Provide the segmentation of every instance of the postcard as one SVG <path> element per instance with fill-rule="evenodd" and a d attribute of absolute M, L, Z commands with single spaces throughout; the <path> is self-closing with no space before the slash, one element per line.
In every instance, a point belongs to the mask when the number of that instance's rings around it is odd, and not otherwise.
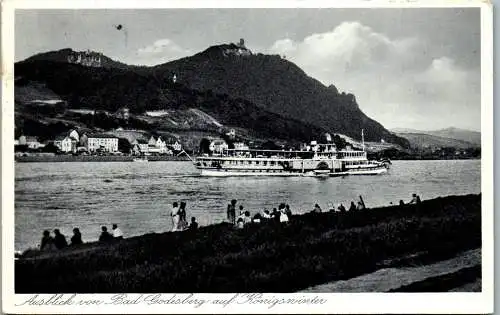
<path fill-rule="evenodd" d="M 2 230 L 3 310 L 7 313 L 408 313 L 489 313 L 493 311 L 493 47 L 492 5 L 483 1 L 200 1 L 19 1 L 2 2 Z"/>

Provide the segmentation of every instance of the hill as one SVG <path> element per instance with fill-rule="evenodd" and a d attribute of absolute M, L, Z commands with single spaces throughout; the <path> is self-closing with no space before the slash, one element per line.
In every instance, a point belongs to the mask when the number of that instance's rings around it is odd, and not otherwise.
<path fill-rule="evenodd" d="M 87 64 L 75 62 L 76 56 L 83 54 L 67 49 L 37 55 L 15 64 L 16 88 L 35 84 L 42 85 L 59 96 L 71 108 L 82 108 L 102 110 L 113 112 L 126 105 L 134 115 L 153 110 L 184 110 L 192 108 L 201 110 L 226 126 L 246 128 L 262 136 L 307 141 L 325 132 L 345 134 L 359 141 L 361 128 L 365 131 L 365 140 L 378 142 L 382 140 L 408 147 L 408 141 L 389 132 L 380 124 L 366 116 L 359 108 L 353 94 L 339 93 L 334 86 L 327 87 L 307 75 L 296 65 L 277 56 L 255 54 L 234 44 L 214 46 L 196 55 L 154 67 L 138 67 L 125 65 L 94 52 L 84 52 Z M 173 73 L 179 78 L 176 83 L 172 82 Z M 19 94 L 15 100 L 20 100 Z"/>
<path fill-rule="evenodd" d="M 75 51 L 69 48 L 59 50 L 41 53 L 32 56 L 23 61 L 25 62 L 36 61 L 50 61 L 64 63 L 86 64 L 92 65 L 95 67 L 115 68 L 122 69 L 137 69 L 142 68 L 137 66 L 130 66 L 126 64 L 116 61 L 100 53 L 92 51 Z"/>
<path fill-rule="evenodd" d="M 418 148 L 425 147 L 442 147 L 447 146 L 459 148 L 474 148 L 481 147 L 481 133 L 479 132 L 451 127 L 445 129 L 426 131 L 404 128 L 397 128 L 390 130 L 393 132 L 409 140 L 412 147 Z"/>
<path fill-rule="evenodd" d="M 473 144 L 477 146 L 481 146 L 481 133 L 479 132 L 450 127 L 450 128 L 443 129 L 434 131 L 430 134 L 437 136 L 454 139 L 468 142 Z"/>
<path fill-rule="evenodd" d="M 249 51 L 236 45 L 232 44 L 213 46 L 204 51 L 193 56 L 184 58 L 150 68 L 158 77 L 171 78 L 174 73 L 180 83 L 197 90 L 212 91 L 248 100 L 262 108 L 286 117 L 291 117 L 323 128 L 333 133 L 341 133 L 359 140 L 361 136 L 361 129 L 364 129 L 366 140 L 379 142 L 381 140 L 407 146 L 407 141 L 391 133 L 380 124 L 366 116 L 359 108 L 354 95 L 341 93 L 333 86 L 328 87 L 309 76 L 295 64 L 276 55 L 253 54 Z"/>
<path fill-rule="evenodd" d="M 126 125 L 125 121 L 120 121 L 113 116 L 116 111 L 125 106 L 129 108 L 132 114 L 127 126 L 150 131 L 162 130 L 173 131 L 204 131 L 211 133 L 222 131 L 226 128 L 242 128 L 254 137 L 301 141 L 306 141 L 317 138 L 326 131 L 320 127 L 264 110 L 247 100 L 214 93 L 210 91 L 197 91 L 182 85 L 169 82 L 162 83 L 152 76 L 125 69 L 98 67 L 87 67 L 76 64 L 39 60 L 20 62 L 15 65 L 16 85 L 16 129 L 23 129 L 25 133 L 31 131 L 37 135 L 37 129 L 49 134 L 48 124 L 62 122 L 69 128 L 81 123 L 90 128 L 111 129 Z M 52 109 L 46 104 L 32 104 L 32 100 L 46 95 L 60 99 L 66 108 Z M 172 115 L 164 117 L 148 117 L 142 114 L 148 110 L 170 110 Z M 105 113 L 93 118 L 88 114 L 73 112 L 72 109 L 93 109 Z M 66 127 L 60 125 L 56 128 L 58 132 Z"/>
<path fill-rule="evenodd" d="M 475 148 L 477 145 L 473 143 L 465 141 L 449 138 L 426 134 L 420 133 L 398 133 L 399 136 L 406 138 L 410 142 L 411 148 L 419 150 L 426 149 L 437 149 L 445 147 L 453 147 L 459 149 Z"/>

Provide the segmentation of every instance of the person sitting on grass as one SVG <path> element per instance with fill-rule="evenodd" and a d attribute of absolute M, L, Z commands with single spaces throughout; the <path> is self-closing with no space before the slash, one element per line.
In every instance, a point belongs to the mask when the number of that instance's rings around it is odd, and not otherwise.
<path fill-rule="evenodd" d="M 74 228 L 73 231 L 73 236 L 71 238 L 71 246 L 73 246 L 83 244 L 82 237 L 82 236 L 78 228 Z"/>
<path fill-rule="evenodd" d="M 124 239 L 123 238 L 123 234 L 120 228 L 118 228 L 117 224 L 113 224 L 112 227 L 112 231 L 113 237 L 118 240 Z"/>
<path fill-rule="evenodd" d="M 243 218 L 239 217 L 241 218 L 238 218 L 236 225 L 237 228 L 239 229 L 243 229 L 244 227 L 244 222 Z"/>
<path fill-rule="evenodd" d="M 262 217 L 263 216 L 259 213 L 255 214 L 252 220 L 253 223 L 261 223 Z"/>
<path fill-rule="evenodd" d="M 98 241 L 106 243 L 113 241 L 114 238 L 113 237 L 107 230 L 107 228 L 106 226 L 102 226 L 101 229 L 102 230 L 101 234 Z"/>
<path fill-rule="evenodd" d="M 277 209 L 278 208 L 273 208 L 272 212 L 270 213 L 271 219 L 276 219 L 278 217 L 279 219 L 279 213 Z"/>
<path fill-rule="evenodd" d="M 47 251 L 53 250 L 56 248 L 54 244 L 54 239 L 50 236 L 50 232 L 47 230 L 46 229 L 43 233 L 43 236 L 40 245 L 40 250 Z"/>
<path fill-rule="evenodd" d="M 321 213 L 322 211 L 321 206 L 320 208 L 319 204 L 315 204 L 313 211 L 315 213 Z"/>
<path fill-rule="evenodd" d="M 55 235 L 54 239 L 54 243 L 57 249 L 62 249 L 68 246 L 65 236 L 62 234 L 61 234 L 59 229 L 55 229 L 54 232 Z"/>
<path fill-rule="evenodd" d="M 399 206 L 404 206 L 405 204 L 403 200 L 400 200 L 399 202 Z"/>
<path fill-rule="evenodd" d="M 343 213 L 344 212 L 346 212 L 346 208 L 344 207 L 342 203 L 341 203 L 338 208 L 339 211 Z"/>
<path fill-rule="evenodd" d="M 244 214 L 243 219 L 245 224 L 251 223 L 252 221 L 252 217 L 251 219 L 250 213 L 249 211 L 245 211 Z"/>
<path fill-rule="evenodd" d="M 243 216 L 244 214 L 244 208 L 241 204 L 239 207 L 239 216 Z"/>
<path fill-rule="evenodd" d="M 357 211 L 355 210 L 357 209 L 355 204 L 352 200 L 351 202 L 349 210 L 349 212 L 353 211 Z"/>
<path fill-rule="evenodd" d="M 270 210 L 265 209 L 262 215 L 262 218 L 267 220 L 270 219 L 271 219 L 271 215 L 269 211 Z"/>
<path fill-rule="evenodd" d="M 417 194 L 413 193 L 412 196 L 412 200 L 408 203 L 411 204 L 415 204 L 419 203 L 420 200 L 418 199 L 420 199 L 418 195 L 417 197 Z"/>
<path fill-rule="evenodd" d="M 363 210 L 365 209 L 365 205 L 360 201 L 358 201 L 357 210 Z"/>
<path fill-rule="evenodd" d="M 191 224 L 189 226 L 189 230 L 197 230 L 198 228 L 198 222 L 197 224 L 196 219 L 197 218 L 193 217 L 191 219 Z"/>

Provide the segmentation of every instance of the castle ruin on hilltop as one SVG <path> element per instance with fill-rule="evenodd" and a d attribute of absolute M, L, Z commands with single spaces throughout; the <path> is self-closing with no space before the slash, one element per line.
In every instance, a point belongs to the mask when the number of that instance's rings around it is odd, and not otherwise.
<path fill-rule="evenodd" d="M 102 53 L 98 53 L 87 50 L 88 51 L 80 52 L 72 52 L 72 53 L 68 55 L 67 59 L 68 63 L 79 64 L 83 66 L 92 67 L 101 67 L 102 65 Z"/>
<path fill-rule="evenodd" d="M 252 55 L 252 53 L 247 47 L 246 49 L 245 43 L 243 38 L 241 38 L 239 42 L 239 43 L 234 44 L 233 42 L 232 46 L 236 48 L 228 48 L 224 49 L 223 54 L 225 56 L 231 55 L 242 56 L 248 56 Z"/>

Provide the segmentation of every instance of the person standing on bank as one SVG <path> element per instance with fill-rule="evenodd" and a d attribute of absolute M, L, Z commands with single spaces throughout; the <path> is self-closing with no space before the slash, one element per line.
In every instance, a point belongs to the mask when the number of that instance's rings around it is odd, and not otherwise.
<path fill-rule="evenodd" d="M 113 237 L 118 240 L 124 239 L 123 238 L 123 234 L 120 228 L 118 228 L 117 224 L 113 224 L 112 227 L 112 231 Z"/>
<path fill-rule="evenodd" d="M 179 215 L 179 209 L 178 204 L 177 202 L 173 202 L 172 211 L 171 209 L 172 227 L 172 232 L 174 232 L 178 230 L 179 221 L 180 216 Z"/>
<path fill-rule="evenodd" d="M 179 217 L 178 230 L 181 231 L 185 230 L 188 226 L 187 220 L 186 217 L 187 216 L 186 209 L 186 202 L 182 201 L 181 201 L 178 213 L 179 215 Z"/>
<path fill-rule="evenodd" d="M 235 224 L 236 222 L 236 206 L 237 200 L 233 199 L 232 201 L 231 199 L 231 204 L 228 205 L 227 212 L 228 221 L 232 224 Z"/>

